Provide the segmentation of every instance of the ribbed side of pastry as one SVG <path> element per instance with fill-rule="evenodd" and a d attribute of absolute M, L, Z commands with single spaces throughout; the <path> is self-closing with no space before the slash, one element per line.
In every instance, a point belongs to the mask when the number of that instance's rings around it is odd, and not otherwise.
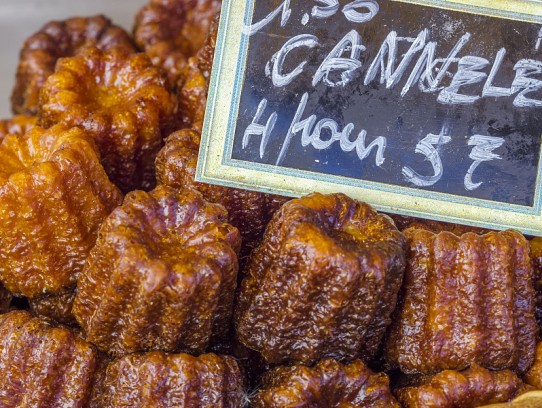
<path fill-rule="evenodd" d="M 407 373 L 433 373 L 446 369 L 463 369 L 474 363 L 490 369 L 511 369 L 521 373 L 527 371 L 533 360 L 537 328 L 534 316 L 534 296 L 528 244 L 522 235 L 514 231 L 492 232 L 482 236 L 470 232 L 459 237 L 445 231 L 437 235 L 425 230 L 410 229 L 405 232 L 409 242 L 408 264 L 403 285 L 403 294 L 387 345 L 386 357 L 389 363 Z"/>
<path fill-rule="evenodd" d="M 187 58 L 196 54 L 205 41 L 207 32 L 214 16 L 220 11 L 221 0 L 191 0 L 187 1 L 171 0 L 150 0 L 149 4 L 140 9 L 136 17 L 134 29 L 134 37 L 138 46 L 150 56 L 155 64 L 165 69 L 168 73 L 172 83 L 176 83 L 183 73 Z"/>
<path fill-rule="evenodd" d="M 326 359 L 311 367 L 296 365 L 289 367 L 279 367 L 269 372 L 264 378 L 264 384 L 253 399 L 253 407 L 258 408 L 308 407 L 315 408 L 354 407 L 389 408 L 399 408 L 400 406 L 392 395 L 389 385 L 389 379 L 385 373 L 374 373 L 359 360 L 346 365 L 340 363 L 332 359 Z"/>
<path fill-rule="evenodd" d="M 278 208 L 289 199 L 286 198 L 247 190 L 237 189 L 203 183 L 195 182 L 195 176 L 199 147 L 200 134 L 196 131 L 185 129 L 170 135 L 166 140 L 166 145 L 157 156 L 156 171 L 158 183 L 178 189 L 191 188 L 198 190 L 208 201 L 221 204 L 228 210 L 228 218 L 230 223 L 239 229 L 243 240 L 243 255 L 248 255 L 261 239 L 266 226 Z"/>
<path fill-rule="evenodd" d="M 145 408 L 149 407 L 158 408 L 238 408 L 242 407 L 243 391 L 243 384 L 242 377 L 237 364 L 233 358 L 211 354 L 207 354 L 196 357 L 185 354 L 168 355 L 162 352 L 152 352 L 145 354 L 131 354 L 116 360 L 108 366 L 102 388 L 95 399 L 96 406 L 114 408 L 126 407 L 135 408 Z"/>
<path fill-rule="evenodd" d="M 236 312 L 237 337 L 248 347 L 261 352 L 268 362 L 275 363 L 294 361 L 310 364 L 326 356 L 371 358 L 376 352 L 381 339 L 390 321 L 390 315 L 394 308 L 403 273 L 405 240 L 389 218 L 378 214 L 369 206 L 339 194 L 331 195 L 312 194 L 303 198 L 288 202 L 277 212 L 267 228 L 262 245 L 253 252 L 241 290 Z"/>
<path fill-rule="evenodd" d="M 156 349 L 168 351 L 185 350 L 200 352 L 205 349 L 212 335 L 226 334 L 231 315 L 237 275 L 237 254 L 240 244 L 239 232 L 227 222 L 227 214 L 223 207 L 206 202 L 199 193 L 189 190 L 177 192 L 163 185 L 148 193 L 139 191 L 128 194 L 123 205 L 115 210 L 103 225 L 97 244 L 91 253 L 84 271 L 79 280 L 73 311 L 89 339 L 101 349 L 120 355 L 132 352 Z"/>
<path fill-rule="evenodd" d="M 68 330 L 63 328 L 56 328 L 37 318 L 32 317 L 25 311 L 15 311 L 0 316 L 0 404 L 3 408 L 28 407 L 44 408 L 49 407 L 86 407 L 90 401 L 96 370 L 99 365 L 100 358 L 93 346 L 79 338 Z"/>
<path fill-rule="evenodd" d="M 32 297 L 52 293 L 58 293 L 75 286 L 78 273 L 83 269 L 84 262 L 96 240 L 98 228 L 113 208 L 121 202 L 123 196 L 109 180 L 100 163 L 94 144 L 82 130 L 76 128 L 68 129 L 61 126 L 56 126 L 48 130 L 35 127 L 23 136 L 11 135 L 6 137 L 0 147 L 0 280 L 12 293 Z"/>
<path fill-rule="evenodd" d="M 53 21 L 48 23 L 26 40 L 21 51 L 21 55 L 17 71 L 16 83 L 12 95 L 12 108 L 15 113 L 36 114 L 38 110 L 39 93 L 49 75 L 53 73 L 56 63 L 59 58 L 72 56 L 78 54 L 82 49 L 93 46 L 103 50 L 115 48 L 131 53 L 136 51 L 128 33 L 121 28 L 112 24 L 110 20 L 103 16 L 94 16 L 85 18 L 78 17 L 60 21 Z"/>
<path fill-rule="evenodd" d="M 96 48 L 87 48 L 76 56 L 59 60 L 52 75 L 47 80 L 40 94 L 39 124 L 45 127 L 60 123 L 69 126 L 78 126 L 86 130 L 94 139 L 100 151 L 102 164 L 112 181 L 124 192 L 139 188 L 149 190 L 155 184 L 154 163 L 156 156 L 162 145 L 162 138 L 170 133 L 176 119 L 177 100 L 170 88 L 164 71 L 154 66 L 146 54 L 128 54 L 115 48 L 104 52 Z"/>
<path fill-rule="evenodd" d="M 415 387 L 406 387 L 396 391 L 397 398 L 404 408 L 453 408 L 458 407 L 473 408 L 492 403 L 506 402 L 528 389 L 514 373 L 508 370 L 496 371 L 489 371 L 475 364 L 471 368 L 461 371 L 446 370 L 427 380 L 426 384 Z"/>
<path fill-rule="evenodd" d="M 216 43 L 218 31 L 219 14 L 213 20 L 211 24 L 204 44 L 194 57 L 189 58 L 179 80 L 178 85 L 180 116 L 184 127 L 194 129 L 200 132 L 202 131 L 206 108 L 207 97 Z"/>

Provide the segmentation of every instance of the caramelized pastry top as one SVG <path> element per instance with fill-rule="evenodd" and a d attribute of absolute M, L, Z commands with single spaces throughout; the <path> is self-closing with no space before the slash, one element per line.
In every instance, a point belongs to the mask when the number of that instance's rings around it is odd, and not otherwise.
<path fill-rule="evenodd" d="M 288 407 L 335 408 L 358 407 L 383 408 L 401 408 L 391 393 L 389 386 L 389 380 L 386 374 L 380 373 L 375 374 L 358 359 L 349 364 L 342 364 L 330 358 L 321 361 L 312 368 L 298 364 L 290 367 L 279 367 L 266 374 L 263 387 L 259 390 L 254 399 L 253 404 L 255 408 L 279 408 Z"/>
<path fill-rule="evenodd" d="M 18 115 L 8 119 L 0 120 L 0 143 L 7 134 L 23 135 L 29 130 L 36 125 L 37 121 L 37 117 L 33 116 Z"/>
<path fill-rule="evenodd" d="M 169 88 L 165 72 L 154 66 L 145 54 L 128 54 L 115 49 L 105 53 L 95 48 L 88 48 L 75 57 L 61 59 L 56 66 L 55 73 L 49 77 L 41 93 L 39 119 L 41 125 L 47 127 L 60 123 L 70 126 L 79 126 L 86 130 L 95 140 L 101 154 L 103 164 L 110 178 L 125 192 L 138 188 L 151 189 L 154 183 L 154 160 L 162 144 L 162 138 L 167 135 L 174 125 L 177 106 L 176 98 Z"/>
<path fill-rule="evenodd" d="M 82 129 L 59 125 L 46 130 L 36 126 L 22 136 L 7 135 L 0 145 L 0 260 L 0 281 L 14 294 L 34 297 L 46 294 L 61 293 L 75 286 L 78 273 L 82 270 L 84 262 L 96 240 L 98 229 L 105 218 L 122 200 L 122 195 L 109 180 L 101 165 L 95 144 Z"/>
<path fill-rule="evenodd" d="M 470 368 L 463 371 L 446 370 L 427 380 L 425 384 L 415 387 L 405 387 L 396 391 L 397 398 L 404 408 L 453 408 L 457 407 L 468 408 L 474 408 L 488 404 L 508 401 L 530 388 L 525 386 L 515 373 L 509 370 L 495 371 L 490 371 L 474 364 Z"/>
<path fill-rule="evenodd" d="M 61 21 L 53 21 L 48 23 L 26 40 L 21 51 L 15 87 L 12 96 L 12 108 L 15 113 L 34 115 L 38 112 L 39 93 L 47 78 L 53 73 L 55 65 L 59 58 L 70 57 L 76 55 L 86 48 L 91 47 L 96 47 L 104 51 L 115 48 L 131 53 L 135 52 L 135 48 L 129 35 L 121 28 L 115 25 L 105 16 L 100 15 L 91 17 L 76 17 Z"/>
<path fill-rule="evenodd" d="M 205 350 L 212 336 L 226 334 L 231 316 L 237 275 L 237 253 L 241 244 L 238 230 L 227 223 L 227 213 L 222 206 L 206 202 L 198 192 L 187 189 L 179 192 L 161 185 L 149 193 L 138 191 L 128 193 L 123 205 L 117 208 L 105 222 L 100 231 L 100 237 L 89 257 L 83 273 L 78 281 L 78 289 L 73 310 L 88 339 L 101 349 L 119 355 L 139 351 L 161 350 L 170 351 L 184 350 L 199 353 Z"/>
<path fill-rule="evenodd" d="M 165 146 L 158 154 L 156 164 L 157 179 L 158 183 L 178 189 L 192 188 L 198 190 L 208 201 L 221 204 L 227 209 L 230 223 L 239 229 L 243 240 L 243 248 L 242 255 L 248 255 L 252 249 L 259 244 L 266 226 L 277 209 L 289 199 L 253 191 L 195 182 L 195 174 L 197 165 L 200 135 L 197 131 L 185 129 L 170 135 L 166 140 Z"/>

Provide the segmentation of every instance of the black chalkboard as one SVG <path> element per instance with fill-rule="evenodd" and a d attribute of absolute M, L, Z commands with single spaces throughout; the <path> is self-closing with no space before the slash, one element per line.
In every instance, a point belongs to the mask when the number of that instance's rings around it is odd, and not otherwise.
<path fill-rule="evenodd" d="M 244 28 L 249 42 L 230 159 L 242 162 L 259 163 L 393 185 L 529 207 L 536 201 L 542 127 L 542 62 L 541 29 L 537 24 L 395 1 L 337 1 L 333 0 L 303 1 L 255 0 L 251 23 Z"/>

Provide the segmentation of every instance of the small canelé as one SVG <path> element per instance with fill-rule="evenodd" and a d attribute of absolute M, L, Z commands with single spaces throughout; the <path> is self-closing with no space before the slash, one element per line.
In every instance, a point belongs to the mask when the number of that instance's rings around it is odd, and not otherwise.
<path fill-rule="evenodd" d="M 165 186 L 159 186 L 151 192 L 135 191 L 128 194 L 122 206 L 115 209 L 102 226 L 97 244 L 92 250 L 79 280 L 73 312 L 89 340 L 102 350 L 117 355 L 149 350 L 204 352 L 212 338 L 218 338 L 226 334 L 231 318 L 238 268 L 237 254 L 240 246 L 239 230 L 227 223 L 227 212 L 222 206 L 209 203 L 197 192 L 189 189 L 177 191 Z"/>
<path fill-rule="evenodd" d="M 31 316 L 27 311 L 13 311 L 0 316 L 0 406 L 4 408 L 34 407 L 39 408 L 62 407 L 84 408 L 89 406 L 95 381 L 102 365 L 102 358 L 94 347 L 66 328 L 53 326 L 45 321 Z"/>
<path fill-rule="evenodd" d="M 403 408 L 476 408 L 484 405 L 509 401 L 522 393 L 532 390 L 531 386 L 525 385 L 515 373 L 509 370 L 491 371 L 474 364 L 469 368 L 463 371 L 447 370 L 443 371 L 433 377 L 425 378 L 421 385 L 401 388 L 395 391 L 397 397 Z"/>
<path fill-rule="evenodd" d="M 154 163 L 156 156 L 162 145 L 162 139 L 170 133 L 176 121 L 177 99 L 168 84 L 165 72 L 154 66 L 145 54 L 129 54 L 116 49 L 104 52 L 96 48 L 87 48 L 75 57 L 59 59 L 54 72 L 47 80 L 40 95 L 39 122 L 41 126 L 49 127 L 59 123 L 68 126 L 79 126 L 93 137 L 100 151 L 102 163 L 111 180 L 124 192 L 139 188 L 150 190 L 154 185 Z"/>
<path fill-rule="evenodd" d="M 51 294 L 64 293 L 74 288 L 78 276 L 91 249 L 95 244 L 99 227 L 112 210 L 122 202 L 122 194 L 109 180 L 100 162 L 96 146 L 84 130 L 58 125 L 46 130 L 36 126 L 23 135 L 7 135 L 0 145 L 0 280 L 11 293 L 31 298 Z"/>
<path fill-rule="evenodd" d="M 324 408 L 359 407 L 368 408 L 400 408 L 400 406 L 390 391 L 389 378 L 385 373 L 374 373 L 358 359 L 349 364 L 342 364 L 330 358 L 321 361 L 313 367 L 298 364 L 288 367 L 281 366 L 272 370 L 265 375 L 262 388 L 256 394 L 252 402 L 255 408 L 281 408 L 285 407 Z"/>
<path fill-rule="evenodd" d="M 96 47 L 104 51 L 115 48 L 131 53 L 136 52 L 135 46 L 132 41 L 129 34 L 123 29 L 115 25 L 106 17 L 102 15 L 89 17 L 76 17 L 60 21 L 51 21 L 26 40 L 20 53 L 20 59 L 17 70 L 16 81 L 11 100 L 14 113 L 32 115 L 37 114 L 39 102 L 39 94 L 48 77 L 54 72 L 55 65 L 60 58 L 75 56 L 87 47 Z"/>
<path fill-rule="evenodd" d="M 390 329 L 385 352 L 387 362 L 393 368 L 398 368 L 405 373 L 433 374 L 445 369 L 462 370 L 474 363 L 492 370 L 510 369 L 520 374 L 525 373 L 533 362 L 538 329 L 535 321 L 534 306 L 533 271 L 529 254 L 529 243 L 520 233 L 513 231 L 496 232 L 480 235 L 471 232 L 458 236 L 448 232 L 435 233 L 422 229 L 412 228 L 405 231 L 409 246 L 408 259 L 403 286 L 396 314 Z"/>
<path fill-rule="evenodd" d="M 247 347 L 260 352 L 269 363 L 301 362 L 311 364 L 327 356 L 348 359 L 360 357 L 366 360 L 373 358 L 390 321 L 391 314 L 394 309 L 404 270 L 406 241 L 389 217 L 378 213 L 367 204 L 356 201 L 342 194 L 313 194 L 287 202 L 275 214 L 265 233 L 262 244 L 251 255 L 236 309 L 236 326 L 238 339 Z"/>
<path fill-rule="evenodd" d="M 185 129 L 173 133 L 167 138 L 165 146 L 158 154 L 156 164 L 157 183 L 179 189 L 192 188 L 198 190 L 208 201 L 221 204 L 228 210 L 229 222 L 240 230 L 243 246 L 242 255 L 248 255 L 252 249 L 259 244 L 266 226 L 279 207 L 288 200 L 288 198 L 248 190 L 231 188 L 222 186 L 196 182 L 195 177 L 198 158 L 200 135 L 197 131 Z"/>

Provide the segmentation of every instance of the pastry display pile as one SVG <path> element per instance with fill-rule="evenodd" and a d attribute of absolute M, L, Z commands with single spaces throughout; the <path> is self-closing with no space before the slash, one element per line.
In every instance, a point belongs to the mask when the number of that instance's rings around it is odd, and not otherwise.
<path fill-rule="evenodd" d="M 219 0 L 152 0 L 135 15 L 133 36 L 102 15 L 50 22 L 26 40 L 22 48 L 12 99 L 13 117 L 0 121 L 0 407 L 282 408 L 473 408 L 507 401 L 542 388 L 542 299 L 542 239 L 526 237 L 515 231 L 499 232 L 379 213 L 367 204 L 340 194 L 314 194 L 294 199 L 194 181 L 221 6 Z"/>

